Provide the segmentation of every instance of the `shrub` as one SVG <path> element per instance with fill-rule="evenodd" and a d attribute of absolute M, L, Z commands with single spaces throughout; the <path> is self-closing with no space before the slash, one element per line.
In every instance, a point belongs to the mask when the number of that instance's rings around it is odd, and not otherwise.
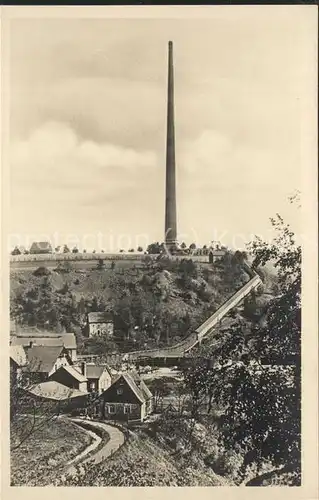
<path fill-rule="evenodd" d="M 40 267 L 36 269 L 33 273 L 33 275 L 38 277 L 47 276 L 51 274 L 51 272 L 44 266 L 40 266 Z"/>

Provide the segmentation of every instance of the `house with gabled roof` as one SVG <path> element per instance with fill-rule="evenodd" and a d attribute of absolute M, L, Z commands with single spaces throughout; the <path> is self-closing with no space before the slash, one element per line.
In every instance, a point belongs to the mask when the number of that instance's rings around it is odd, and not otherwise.
<path fill-rule="evenodd" d="M 110 368 L 106 365 L 97 365 L 93 363 L 87 363 L 86 366 L 86 371 L 85 371 L 88 383 L 87 388 L 88 392 L 95 392 L 100 394 L 112 385 L 112 376 Z"/>
<path fill-rule="evenodd" d="M 58 334 L 53 332 L 39 331 L 35 331 L 33 332 L 19 332 L 11 334 L 10 341 L 11 345 L 20 345 L 27 349 L 30 347 L 37 345 L 38 346 L 64 346 L 73 362 L 77 359 L 77 349 L 76 338 L 74 333 L 60 333 Z"/>
<path fill-rule="evenodd" d="M 27 390 L 29 393 L 41 398 L 58 401 L 64 401 L 75 398 L 82 398 L 88 393 L 76 389 L 70 388 L 58 382 L 53 380 L 48 381 L 32 385 Z"/>
<path fill-rule="evenodd" d="M 114 326 L 113 315 L 109 312 L 89 312 L 87 316 L 88 326 L 88 337 L 97 336 L 106 336 L 110 337 L 113 336 L 114 330 Z"/>
<path fill-rule="evenodd" d="M 26 352 L 22 346 L 10 346 L 9 350 L 10 362 L 10 384 L 16 384 L 19 380 L 21 376 L 23 368 L 26 366 L 27 362 Z"/>
<path fill-rule="evenodd" d="M 78 370 L 75 366 L 65 365 L 60 367 L 50 375 L 49 380 L 58 382 L 71 389 L 75 389 L 82 392 L 87 392 L 88 382 L 87 378 L 84 373 L 82 373 L 79 368 Z"/>
<path fill-rule="evenodd" d="M 36 384 L 34 384 L 26 389 L 24 389 L 33 400 L 39 400 L 55 407 L 55 411 L 59 413 L 69 413 L 76 409 L 79 410 L 87 408 L 89 393 L 81 391 L 77 389 L 70 388 L 54 380 L 50 380 Z"/>
<path fill-rule="evenodd" d="M 109 388 L 104 391 L 101 395 L 102 407 L 102 415 L 105 419 L 129 421 L 137 421 L 142 422 L 152 410 L 152 401 L 153 397 L 146 385 L 135 373 L 124 372 L 117 377 Z"/>
<path fill-rule="evenodd" d="M 26 352 L 27 360 L 27 364 L 23 369 L 23 371 L 30 375 L 30 376 L 34 382 L 40 382 L 45 381 L 57 370 L 62 366 L 72 365 L 72 361 L 67 351 L 64 346 L 37 346 L 37 345 L 29 348 Z"/>

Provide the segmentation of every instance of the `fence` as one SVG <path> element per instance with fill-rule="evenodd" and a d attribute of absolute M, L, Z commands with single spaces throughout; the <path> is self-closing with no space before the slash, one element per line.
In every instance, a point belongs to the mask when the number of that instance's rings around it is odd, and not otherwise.
<path fill-rule="evenodd" d="M 97 260 L 114 261 L 128 260 L 135 261 L 143 261 L 147 257 L 155 261 L 162 255 L 158 254 L 146 254 L 143 252 L 130 252 L 108 253 L 73 253 L 68 253 L 27 254 L 17 255 L 10 255 L 10 263 L 21 262 L 48 262 L 71 261 L 93 261 Z M 209 257 L 202 255 L 176 255 L 170 256 L 170 259 L 175 260 L 190 259 L 196 262 L 205 263 L 209 263 Z"/>

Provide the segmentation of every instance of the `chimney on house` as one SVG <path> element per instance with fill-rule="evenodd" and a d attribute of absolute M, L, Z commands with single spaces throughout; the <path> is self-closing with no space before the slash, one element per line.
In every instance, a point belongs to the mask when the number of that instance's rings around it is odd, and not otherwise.
<path fill-rule="evenodd" d="M 81 364 L 81 372 L 84 377 L 87 377 L 87 368 L 86 361 L 82 361 Z"/>

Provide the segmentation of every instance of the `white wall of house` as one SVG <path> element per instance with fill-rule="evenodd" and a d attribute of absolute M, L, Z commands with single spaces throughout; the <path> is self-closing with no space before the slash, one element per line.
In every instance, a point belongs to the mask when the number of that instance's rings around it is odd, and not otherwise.
<path fill-rule="evenodd" d="M 62 366 L 65 366 L 70 365 L 70 364 L 66 356 L 67 355 L 63 355 L 58 357 L 55 364 L 52 369 L 49 373 L 48 376 L 50 376 L 58 369 Z"/>
<path fill-rule="evenodd" d="M 77 351 L 75 347 L 75 349 L 71 349 L 67 348 L 68 353 L 72 361 L 76 361 L 77 359 Z"/>
<path fill-rule="evenodd" d="M 141 421 L 143 421 L 145 419 L 146 415 L 146 406 L 145 401 L 141 406 Z"/>
<path fill-rule="evenodd" d="M 99 392 L 102 392 L 111 386 L 112 382 L 111 377 L 108 371 L 106 370 L 105 369 L 100 378 L 99 385 Z"/>
<path fill-rule="evenodd" d="M 112 322 L 108 322 L 110 323 L 89 323 L 89 336 L 93 336 L 97 335 L 98 336 L 100 335 L 113 336 L 114 326 Z"/>
<path fill-rule="evenodd" d="M 86 393 L 87 391 L 87 383 L 85 380 L 84 382 L 80 382 L 79 385 L 79 390 Z"/>

